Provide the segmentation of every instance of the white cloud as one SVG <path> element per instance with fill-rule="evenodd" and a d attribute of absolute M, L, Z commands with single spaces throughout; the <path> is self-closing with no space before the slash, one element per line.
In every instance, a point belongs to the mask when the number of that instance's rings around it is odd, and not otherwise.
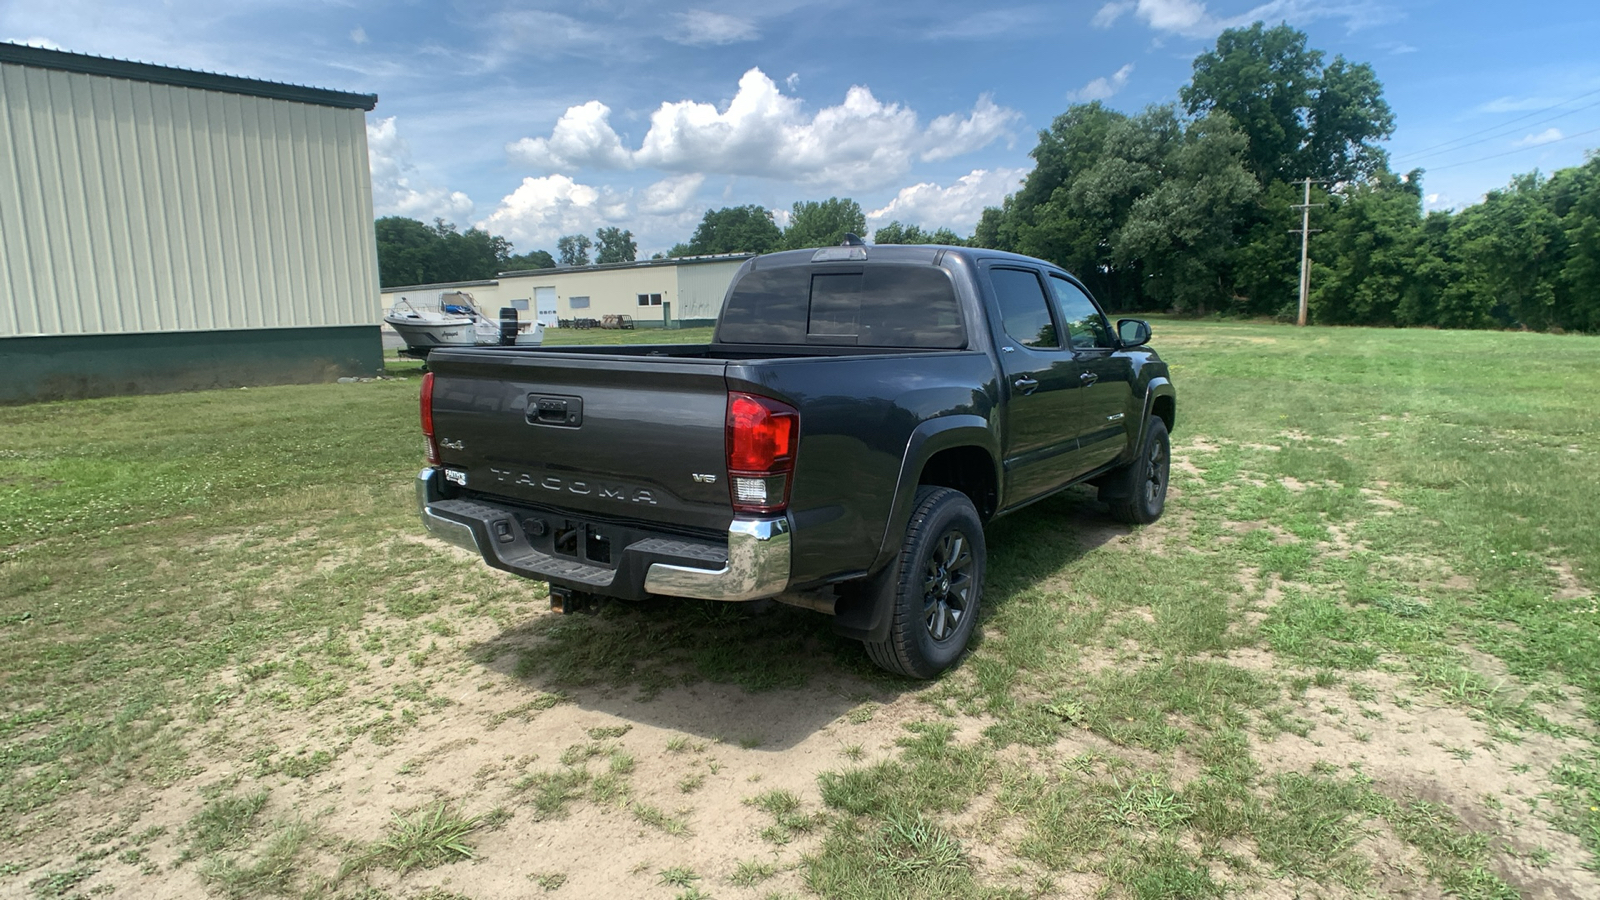
<path fill-rule="evenodd" d="M 835 190 L 867 190 L 891 184 L 908 172 L 915 159 L 938 160 L 976 151 L 1008 133 L 1021 115 L 982 96 L 969 114 L 941 116 L 923 130 L 913 109 L 881 102 L 864 86 L 850 87 L 842 103 L 807 115 L 800 100 L 782 93 L 776 84 L 757 67 L 746 71 L 726 108 L 690 100 L 663 103 L 650 117 L 650 127 L 638 150 L 629 152 L 609 123 L 609 108 L 597 100 L 567 110 L 548 138 L 525 138 L 507 146 L 512 157 L 550 172 L 582 165 L 609 168 L 653 168 L 669 172 L 759 176 Z"/>
<path fill-rule="evenodd" d="M 1109 77 L 1099 77 L 1092 80 L 1079 90 L 1068 92 L 1068 99 L 1077 102 L 1085 102 L 1108 99 L 1121 90 L 1126 84 L 1134 68 L 1134 64 L 1130 63 L 1123 66 Z"/>
<path fill-rule="evenodd" d="M 363 27 L 358 26 L 350 32 L 350 37 L 353 42 L 359 45 L 368 43 L 368 37 Z"/>
<path fill-rule="evenodd" d="M 1012 126 L 1022 118 L 1020 112 L 998 106 L 993 101 L 990 94 L 981 95 L 971 114 L 964 118 L 957 114 L 949 114 L 936 118 L 927 128 L 926 139 L 931 146 L 922 153 L 922 160 L 929 161 L 948 159 L 981 149 L 1001 137 L 1010 135 Z"/>
<path fill-rule="evenodd" d="M 1131 0 L 1125 2 L 1113 2 L 1104 4 L 1091 20 L 1091 26 L 1098 28 L 1109 28 L 1125 14 L 1133 9 L 1137 4 Z"/>
<path fill-rule="evenodd" d="M 785 86 L 792 92 L 797 90 L 801 77 L 798 72 L 793 72 L 785 80 Z"/>
<path fill-rule="evenodd" d="M 1559 103 L 1552 98 L 1544 97 L 1529 97 L 1521 98 L 1501 97 L 1479 106 L 1478 111 L 1489 113 L 1501 113 L 1531 110 L 1541 110 Z"/>
<path fill-rule="evenodd" d="M 601 191 L 591 186 L 577 183 L 565 175 L 551 175 L 537 178 L 527 176 L 516 190 L 504 197 L 497 208 L 478 225 L 492 233 L 502 235 L 523 247 L 552 246 L 559 235 L 591 232 L 608 221 L 607 210 L 615 211 L 615 198 L 603 198 Z"/>
<path fill-rule="evenodd" d="M 842 104 L 822 109 L 808 120 L 799 100 L 782 94 L 775 83 L 758 69 L 751 69 L 741 78 L 737 92 L 725 111 L 694 101 L 664 103 L 651 115 L 651 127 L 635 157 L 636 164 L 672 171 L 692 171 L 762 176 L 851 190 L 867 189 L 888 183 L 908 169 L 919 134 L 915 112 L 895 104 L 882 104 L 866 87 L 851 86 Z"/>
<path fill-rule="evenodd" d="M 1551 127 L 1542 132 L 1535 134 L 1530 134 L 1515 142 L 1514 146 L 1523 147 L 1537 146 L 1562 140 L 1564 136 L 1559 128 Z"/>
<path fill-rule="evenodd" d="M 925 182 L 902 188 L 886 207 L 866 213 L 874 226 L 893 221 L 899 221 L 930 229 L 948 227 L 959 232 L 967 231 L 976 225 L 984 207 L 998 205 L 1007 194 L 1015 190 L 1029 170 L 1025 168 L 1003 168 L 994 170 L 976 169 L 947 187 Z"/>
<path fill-rule="evenodd" d="M 645 189 L 638 205 L 640 212 L 650 214 L 669 214 L 682 212 L 686 210 L 706 178 L 698 173 L 667 178 L 653 184 Z"/>
<path fill-rule="evenodd" d="M 1195 0 L 1113 0 L 1100 8 L 1091 20 L 1092 26 L 1108 29 L 1129 12 L 1155 31 L 1192 38 L 1210 38 L 1228 28 L 1244 26 L 1256 21 L 1286 21 L 1305 22 L 1326 18 L 1342 18 L 1352 30 L 1389 21 L 1399 15 L 1398 11 L 1375 0 L 1270 0 L 1235 16 L 1219 17 L 1209 12 L 1206 3 Z"/>
<path fill-rule="evenodd" d="M 985 8 L 980 15 L 945 17 L 942 24 L 936 25 L 924 33 L 925 38 L 933 40 L 989 40 L 997 38 L 1035 36 L 1042 27 L 1053 25 L 1058 14 L 1051 6 L 1041 5 L 1010 8 Z"/>
<path fill-rule="evenodd" d="M 760 37 L 760 33 L 753 22 L 733 16 L 702 10 L 693 10 L 677 14 L 678 28 L 668 38 L 674 42 L 694 46 L 722 45 L 754 40 Z"/>
<path fill-rule="evenodd" d="M 590 101 L 580 106 L 570 107 L 557 122 L 549 138 L 523 138 L 507 146 L 507 152 L 512 158 L 546 171 L 588 166 L 598 168 L 627 168 L 631 166 L 631 154 L 623 147 L 619 137 L 609 124 L 610 108 L 598 101 Z"/>
<path fill-rule="evenodd" d="M 437 217 L 454 222 L 466 219 L 471 214 L 474 204 L 466 194 L 435 186 L 419 178 L 408 144 L 399 136 L 395 116 L 367 122 L 368 149 L 375 215 L 399 215 L 429 221 Z"/>
<path fill-rule="evenodd" d="M 1214 27 L 1215 19 L 1207 13 L 1205 4 L 1194 0 L 1138 0 L 1134 13 L 1150 27 L 1159 31 L 1174 32 L 1187 35 L 1208 34 Z"/>

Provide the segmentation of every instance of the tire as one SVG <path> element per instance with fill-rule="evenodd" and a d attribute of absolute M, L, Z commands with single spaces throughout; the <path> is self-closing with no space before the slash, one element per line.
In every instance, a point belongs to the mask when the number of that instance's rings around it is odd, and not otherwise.
<path fill-rule="evenodd" d="M 1128 524 L 1151 524 L 1163 514 L 1170 474 L 1170 441 L 1165 422 L 1156 416 L 1149 420 L 1137 457 L 1106 484 L 1107 492 L 1106 500 L 1113 518 Z"/>
<path fill-rule="evenodd" d="M 889 574 L 893 596 L 893 611 L 887 640 L 865 643 L 870 658 L 884 670 L 913 678 L 930 680 L 956 663 L 967 647 L 979 614 L 986 555 L 982 523 L 969 497 L 955 490 L 932 486 L 920 488 L 900 553 Z"/>

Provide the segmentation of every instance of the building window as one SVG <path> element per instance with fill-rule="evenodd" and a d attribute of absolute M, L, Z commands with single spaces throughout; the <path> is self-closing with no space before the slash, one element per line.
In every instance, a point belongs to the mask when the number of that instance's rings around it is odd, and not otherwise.
<path fill-rule="evenodd" d="M 513 307 L 521 311 L 528 311 L 530 308 L 530 304 L 529 299 L 524 298 L 522 299 L 514 299 L 510 302 Z"/>
<path fill-rule="evenodd" d="M 657 293 L 651 294 L 637 294 L 637 300 L 638 306 L 642 307 L 653 306 L 662 306 L 662 294 Z"/>
<path fill-rule="evenodd" d="M 590 305 L 590 298 L 587 296 L 570 296 L 569 302 L 571 309 L 587 309 Z"/>

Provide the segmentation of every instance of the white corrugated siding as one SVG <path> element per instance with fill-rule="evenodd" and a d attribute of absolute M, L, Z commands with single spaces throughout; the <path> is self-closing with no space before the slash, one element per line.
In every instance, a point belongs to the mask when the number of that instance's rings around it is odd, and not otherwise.
<path fill-rule="evenodd" d="M 374 324 L 378 284 L 364 114 L 360 111 L 0 63 L 0 336 L 114 333 Z"/>

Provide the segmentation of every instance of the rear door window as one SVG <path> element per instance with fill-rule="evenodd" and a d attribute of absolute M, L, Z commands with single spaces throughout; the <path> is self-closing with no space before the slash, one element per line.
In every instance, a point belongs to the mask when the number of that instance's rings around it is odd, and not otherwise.
<path fill-rule="evenodd" d="M 991 268 L 989 273 L 1006 334 L 1023 345 L 1036 349 L 1056 349 L 1061 346 L 1046 296 L 1036 273 L 1028 269 Z"/>

